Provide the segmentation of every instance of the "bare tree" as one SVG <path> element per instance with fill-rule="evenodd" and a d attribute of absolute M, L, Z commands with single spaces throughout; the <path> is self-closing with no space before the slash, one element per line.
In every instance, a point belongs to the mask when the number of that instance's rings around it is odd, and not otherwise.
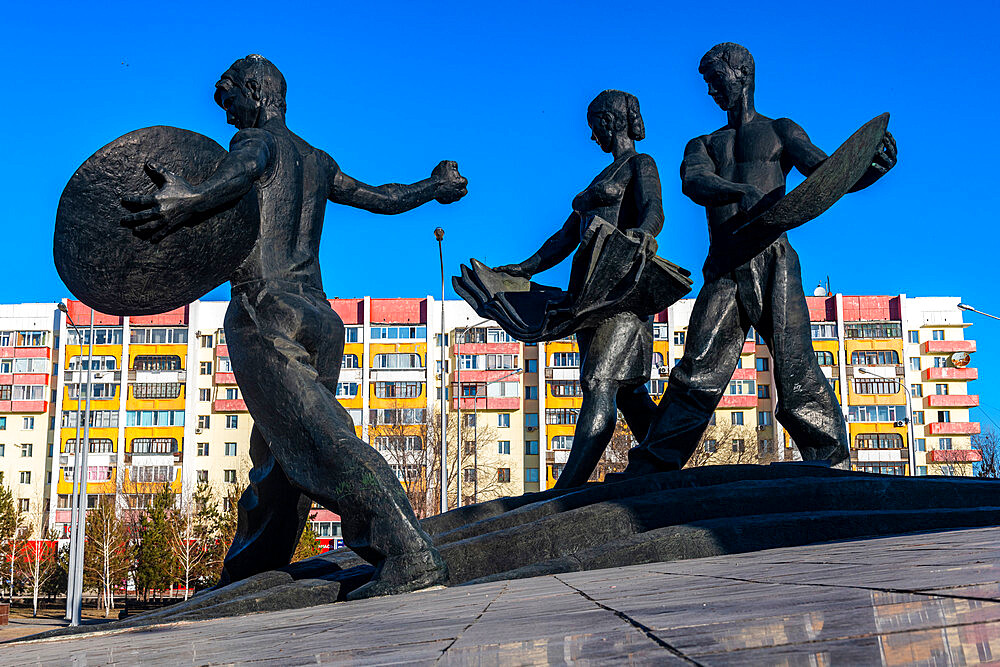
<path fill-rule="evenodd" d="M 763 451 L 757 437 L 757 429 L 748 425 L 723 423 L 708 426 L 700 443 L 685 466 L 687 468 L 711 465 L 763 464 L 772 462 L 776 457 L 774 442 L 767 451 Z"/>
<path fill-rule="evenodd" d="M 87 586 L 98 589 L 98 607 L 104 609 L 104 616 L 108 617 L 115 604 L 114 595 L 125 579 L 129 566 L 129 536 L 126 524 L 119 515 L 115 496 L 104 496 L 93 510 L 88 511 L 84 549 L 84 582 Z"/>
<path fill-rule="evenodd" d="M 21 528 L 21 546 L 19 550 L 17 561 L 17 573 L 30 589 L 32 593 L 33 605 L 33 616 L 37 617 L 39 595 L 49 578 L 56 573 L 58 544 L 54 531 L 44 531 L 38 540 L 29 539 L 34 529 L 29 525 Z"/>
<path fill-rule="evenodd" d="M 187 600 L 190 594 L 191 585 L 202 577 L 204 569 L 211 559 L 218 526 L 205 520 L 212 515 L 205 507 L 206 503 L 212 501 L 211 487 L 202 483 L 194 493 L 189 493 L 181 498 L 180 507 L 175 510 L 171 523 L 170 545 L 178 566 L 180 579 L 184 587 L 184 599 Z"/>
<path fill-rule="evenodd" d="M 980 452 L 982 458 L 976 467 L 976 476 L 982 478 L 1000 478 L 1000 435 L 992 427 L 987 427 L 981 433 L 973 435 L 971 439 L 971 446 L 972 450 Z"/>
<path fill-rule="evenodd" d="M 14 565 L 16 558 L 18 539 L 22 527 L 23 517 L 18 511 L 12 490 L 3 483 L 2 473 L 0 473 L 0 557 L 9 591 L 9 601 L 13 601 L 15 578 L 15 572 Z"/>
<path fill-rule="evenodd" d="M 603 481 L 607 474 L 620 472 L 624 470 L 628 463 L 628 451 L 638 444 L 621 414 L 619 413 L 615 430 L 609 443 L 589 481 Z"/>

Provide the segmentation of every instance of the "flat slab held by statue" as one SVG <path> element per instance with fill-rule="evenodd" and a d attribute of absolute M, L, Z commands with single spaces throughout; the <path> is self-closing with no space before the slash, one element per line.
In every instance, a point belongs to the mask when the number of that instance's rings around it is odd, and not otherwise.
<path fill-rule="evenodd" d="M 440 162 L 429 178 L 410 185 L 369 186 L 348 176 L 329 155 L 305 142 L 285 126 L 285 80 L 275 65 L 255 54 L 235 62 L 215 85 L 215 99 L 237 131 L 227 152 L 205 137 L 178 128 L 156 127 L 135 131 L 103 147 L 76 172 L 65 189 L 56 217 L 55 264 L 69 288 L 85 303 L 103 312 L 126 315 L 161 312 L 187 304 L 228 279 L 232 284 L 232 299 L 224 321 L 234 372 L 254 422 L 250 445 L 250 485 L 240 500 L 237 533 L 224 562 L 222 585 L 288 564 L 314 501 L 341 515 L 345 544 L 376 567 L 372 581 L 352 593 L 356 597 L 395 593 L 447 582 L 447 566 L 415 517 L 401 485 L 380 453 L 356 436 L 353 421 L 335 397 L 344 344 L 344 325 L 328 303 L 320 278 L 319 245 L 327 200 L 382 214 L 401 213 L 433 200 L 449 204 L 466 195 L 466 182 L 453 162 Z"/>

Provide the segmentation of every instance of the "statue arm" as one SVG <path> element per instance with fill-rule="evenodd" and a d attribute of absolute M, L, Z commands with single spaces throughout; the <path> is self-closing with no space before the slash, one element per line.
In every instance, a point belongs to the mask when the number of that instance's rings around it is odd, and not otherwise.
<path fill-rule="evenodd" d="M 335 203 L 344 204 L 379 214 L 399 214 L 410 210 L 435 199 L 442 203 L 450 203 L 456 201 L 466 193 L 467 180 L 459 174 L 456 163 L 449 161 L 442 161 L 432 172 L 431 177 L 410 185 L 393 183 L 376 186 L 372 186 L 359 181 L 342 172 L 334 160 L 329 157 L 328 178 L 329 185 L 328 199 Z"/>
<path fill-rule="evenodd" d="M 741 202 L 750 189 L 756 190 L 753 186 L 732 182 L 717 175 L 715 163 L 709 154 L 703 139 L 699 137 L 692 140 L 686 146 L 680 170 L 683 193 L 696 203 L 703 206 L 712 207 Z"/>
<path fill-rule="evenodd" d="M 805 131 L 792 120 L 785 118 L 774 121 L 774 127 L 782 143 L 784 154 L 794 167 L 807 177 L 813 173 L 828 157 L 826 153 L 812 143 Z"/>
<path fill-rule="evenodd" d="M 133 228 L 133 232 L 155 243 L 189 222 L 193 216 L 218 208 L 238 199 L 250 191 L 254 184 L 270 167 L 274 153 L 271 135 L 261 130 L 249 129 L 240 131 L 232 140 L 230 150 L 211 176 L 195 187 L 160 164 L 146 163 L 145 170 L 160 187 L 153 195 L 124 197 L 121 203 L 133 213 L 122 217 L 122 225 Z"/>
<path fill-rule="evenodd" d="M 664 216 L 662 202 L 661 184 L 655 162 L 651 156 L 643 154 L 633 161 L 633 177 L 635 201 L 639 216 L 639 222 L 638 229 L 647 234 L 654 237 L 661 231 L 664 223 Z"/>
<path fill-rule="evenodd" d="M 541 248 L 529 258 L 519 264 L 499 266 L 496 270 L 527 278 L 553 267 L 565 259 L 576 249 L 580 241 L 580 215 L 574 211 L 570 215 L 562 227 L 545 241 Z"/>

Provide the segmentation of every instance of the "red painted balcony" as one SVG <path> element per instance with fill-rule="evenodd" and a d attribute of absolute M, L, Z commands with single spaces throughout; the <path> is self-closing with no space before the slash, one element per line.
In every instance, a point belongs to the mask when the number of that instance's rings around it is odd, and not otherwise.
<path fill-rule="evenodd" d="M 0 347 L 0 358 L 14 358 L 14 347 Z"/>
<path fill-rule="evenodd" d="M 213 404 L 213 410 L 216 412 L 247 412 L 248 409 L 244 400 L 242 399 L 216 399 Z"/>
<path fill-rule="evenodd" d="M 977 462 L 982 460 L 982 453 L 976 450 L 971 450 L 962 449 L 958 450 L 935 450 L 927 453 L 927 458 L 928 462 L 935 463 L 969 462 Z"/>
<path fill-rule="evenodd" d="M 14 357 L 19 358 L 51 358 L 51 349 L 47 347 L 18 347 L 14 349 Z"/>
<path fill-rule="evenodd" d="M 452 379 L 460 376 L 460 379 L 463 384 L 469 383 L 484 382 L 491 383 L 499 380 L 505 382 L 519 382 L 519 376 L 522 374 L 517 373 L 515 369 L 495 369 L 493 370 L 462 370 L 457 375 L 455 372 L 451 373 Z"/>
<path fill-rule="evenodd" d="M 974 368 L 933 367 L 922 370 L 922 381 L 933 381 L 937 380 L 946 381 L 970 381 L 978 379 L 978 370 Z"/>
<path fill-rule="evenodd" d="M 215 353 L 217 357 L 229 357 L 228 344 L 220 344 L 216 346 L 216 353 Z"/>
<path fill-rule="evenodd" d="M 42 373 L 18 373 L 13 375 L 12 384 L 25 385 L 48 385 L 50 375 Z"/>
<path fill-rule="evenodd" d="M 48 410 L 48 401 L 15 401 L 17 400 L 9 402 L 11 406 L 9 411 L 15 413 L 42 413 Z"/>
<path fill-rule="evenodd" d="M 741 354 L 746 354 L 755 353 L 757 346 L 755 340 L 750 340 L 744 342 Z"/>
<path fill-rule="evenodd" d="M 739 368 L 734 371 L 732 377 L 733 380 L 756 380 L 757 372 L 755 368 Z"/>
<path fill-rule="evenodd" d="M 980 434 L 980 422 L 934 422 L 926 425 L 926 431 L 928 435 L 947 436 L 954 435 L 959 436 Z"/>
<path fill-rule="evenodd" d="M 0 385 L 9 385 L 13 384 L 13 375 L 9 374 L 0 375 Z"/>
<path fill-rule="evenodd" d="M 522 345 L 518 342 L 507 342 L 501 343 L 465 343 L 457 345 L 454 354 L 520 354 Z M 461 333 L 457 335 L 461 338 Z"/>
<path fill-rule="evenodd" d="M 68 509 L 57 509 L 55 513 L 55 523 L 66 524 L 71 523 L 71 516 L 72 510 L 67 508 Z"/>
<path fill-rule="evenodd" d="M 237 382 L 234 373 L 217 372 L 214 379 L 215 384 L 224 385 L 233 385 L 237 384 Z"/>
<path fill-rule="evenodd" d="M 464 411 L 479 410 L 519 410 L 521 397 L 483 397 L 462 397 L 460 409 Z M 458 402 L 454 397 L 451 402 L 453 410 L 458 408 Z"/>
<path fill-rule="evenodd" d="M 757 401 L 757 397 L 754 395 L 724 395 L 720 401 L 718 407 L 721 408 L 751 408 L 756 407 Z"/>
<path fill-rule="evenodd" d="M 976 352 L 976 341 L 972 340 L 954 340 L 952 341 L 942 340 L 936 341 L 925 341 L 920 346 L 921 354 L 949 354 L 957 352 L 961 352 L 972 353 Z"/>
<path fill-rule="evenodd" d="M 929 408 L 947 408 L 951 407 L 960 408 L 970 408 L 979 406 L 979 395 L 953 395 L 929 395 L 924 397 L 924 407 Z"/>
<path fill-rule="evenodd" d="M 11 412 L 11 405 L 12 401 L 8 400 L 0 400 L 0 412 Z"/>

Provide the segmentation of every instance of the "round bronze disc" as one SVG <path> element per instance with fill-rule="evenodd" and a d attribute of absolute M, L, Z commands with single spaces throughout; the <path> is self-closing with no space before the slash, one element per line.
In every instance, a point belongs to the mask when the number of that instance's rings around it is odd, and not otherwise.
<path fill-rule="evenodd" d="M 254 190 L 230 206 L 201 215 L 156 243 L 139 237 L 120 222 L 130 212 L 121 203 L 122 197 L 153 194 L 158 188 L 143 168 L 147 161 L 157 162 L 195 186 L 210 176 L 227 153 L 216 141 L 197 133 L 169 126 L 156 126 L 133 131 L 109 143 L 89 158 L 74 174 L 62 193 L 57 211 L 54 241 L 54 259 L 59 274 L 74 296 L 100 312 L 115 315 L 145 315 L 161 313 L 189 304 L 224 282 L 248 256 L 258 236 L 259 217 Z"/>

